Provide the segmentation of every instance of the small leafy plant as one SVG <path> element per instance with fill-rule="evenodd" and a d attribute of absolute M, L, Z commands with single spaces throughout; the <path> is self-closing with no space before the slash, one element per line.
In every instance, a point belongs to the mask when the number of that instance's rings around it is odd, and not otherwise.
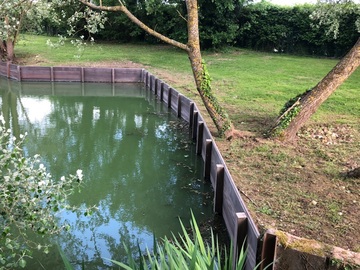
<path fill-rule="evenodd" d="M 31 258 L 31 250 L 37 249 L 47 253 L 49 246 L 37 243 L 36 240 L 30 240 L 27 233 L 32 233 L 41 237 L 47 235 L 53 235 L 58 233 L 63 229 L 67 229 L 69 225 L 65 224 L 59 225 L 56 214 L 63 209 L 72 209 L 67 203 L 67 197 L 81 186 L 83 175 L 81 170 L 77 170 L 76 174 L 67 176 L 62 176 L 58 181 L 54 181 L 44 165 L 40 162 L 40 158 L 37 154 L 33 157 L 25 157 L 22 150 L 21 146 L 26 136 L 21 134 L 19 139 L 11 135 L 11 130 L 6 128 L 4 118 L 0 114 L 0 231 L 0 269 L 12 269 L 18 267 L 25 267 L 27 259 Z"/>

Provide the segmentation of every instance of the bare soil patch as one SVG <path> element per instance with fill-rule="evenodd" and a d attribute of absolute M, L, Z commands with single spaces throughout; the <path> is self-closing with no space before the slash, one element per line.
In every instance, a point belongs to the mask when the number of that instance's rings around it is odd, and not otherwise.
<path fill-rule="evenodd" d="M 264 231 L 269 228 L 273 228 L 285 231 L 297 236 L 312 239 L 354 251 L 360 253 L 360 231 L 359 224 L 360 202 L 360 178 L 347 178 L 347 172 L 360 166 L 360 125 L 352 125 L 336 124 L 331 121 L 321 124 L 310 123 L 299 132 L 297 141 L 290 144 L 264 139 L 262 135 L 269 124 L 269 120 L 260 116 L 253 120 L 243 124 L 239 118 L 234 121 L 241 131 L 255 131 L 255 136 L 248 136 L 230 141 L 215 138 L 235 182 L 260 230 Z M 215 129 L 201 104 L 201 100 L 194 90 L 192 75 L 172 74 L 164 70 L 151 68 L 152 72 L 160 78 L 175 87 L 184 94 L 196 101 L 211 130 Z M 127 61 L 101 62 L 81 64 L 68 64 L 80 66 L 148 68 L 139 64 Z M 229 115 L 240 115 L 241 108 L 228 107 Z M 23 59 L 20 64 L 41 64 L 40 61 Z"/>

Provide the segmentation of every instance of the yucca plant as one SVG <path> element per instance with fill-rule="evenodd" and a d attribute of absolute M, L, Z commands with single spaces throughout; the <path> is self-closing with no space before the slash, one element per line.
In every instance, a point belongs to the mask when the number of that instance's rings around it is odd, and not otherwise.
<path fill-rule="evenodd" d="M 128 257 L 128 262 L 126 263 L 110 260 L 114 264 L 119 266 L 123 269 L 129 270 L 156 269 L 166 270 L 169 269 L 189 269 L 193 270 L 197 269 L 201 270 L 208 269 L 214 270 L 215 269 L 243 269 L 246 257 L 246 251 L 242 248 L 237 261 L 233 258 L 232 244 L 228 253 L 225 246 L 220 248 L 217 238 L 211 230 L 211 243 L 205 243 L 193 214 L 192 212 L 191 229 L 193 236 L 185 229 L 185 227 L 181 221 L 182 233 L 177 237 L 173 236 L 173 240 L 171 240 L 166 237 L 161 242 L 155 241 L 153 252 L 147 249 L 145 254 L 142 254 L 139 248 L 139 259 L 135 259 L 131 253 L 129 248 L 125 246 Z"/>

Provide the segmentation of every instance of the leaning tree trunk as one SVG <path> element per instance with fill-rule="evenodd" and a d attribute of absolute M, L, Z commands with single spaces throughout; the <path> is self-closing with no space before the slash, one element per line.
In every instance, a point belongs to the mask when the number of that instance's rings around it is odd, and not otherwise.
<path fill-rule="evenodd" d="M 187 13 L 188 43 L 184 44 L 166 37 L 150 28 L 138 19 L 128 10 L 121 0 L 119 6 L 99 6 L 88 0 L 78 0 L 92 9 L 105 11 L 122 12 L 133 22 L 149 34 L 157 38 L 166 43 L 184 50 L 186 51 L 189 57 L 197 90 L 198 91 L 207 110 L 214 122 L 218 130 L 220 137 L 225 135 L 228 139 L 233 136 L 233 126 L 228 116 L 222 106 L 217 101 L 211 90 L 210 82 L 210 78 L 204 66 L 201 55 L 198 22 L 198 9 L 197 0 L 186 0 Z"/>
<path fill-rule="evenodd" d="M 297 97 L 287 104 L 278 119 L 276 126 L 271 131 L 271 135 L 286 141 L 290 141 L 296 138 L 296 135 L 299 130 L 311 116 L 320 106 L 360 65 L 360 37 L 352 48 L 346 55 L 322 80 L 312 89 Z"/>
<path fill-rule="evenodd" d="M 198 13 L 197 0 L 188 0 L 186 2 L 188 18 L 187 22 L 188 34 L 188 48 L 187 50 L 197 89 L 197 90 L 200 95 L 203 102 L 217 129 L 220 136 L 225 136 L 228 138 L 232 137 L 234 128 L 228 116 L 223 108 L 218 102 L 212 91 L 210 83 L 210 77 L 203 62 L 201 54 L 200 45 L 198 21 Z"/>

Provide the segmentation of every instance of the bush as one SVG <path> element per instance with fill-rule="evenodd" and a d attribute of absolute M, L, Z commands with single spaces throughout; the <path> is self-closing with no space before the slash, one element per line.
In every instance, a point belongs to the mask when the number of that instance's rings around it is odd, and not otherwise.
<path fill-rule="evenodd" d="M 47 171 L 44 165 L 40 163 L 40 157 L 37 155 L 33 157 L 24 157 L 21 146 L 25 138 L 24 134 L 18 138 L 13 137 L 10 129 L 7 129 L 6 124 L 2 115 L 0 115 L 0 166 L 1 170 L 0 175 L 0 269 L 6 269 L 26 266 L 26 260 L 31 257 L 31 249 L 37 249 L 47 253 L 49 246 L 37 243 L 36 240 L 30 240 L 29 233 L 39 236 L 52 235 L 57 234 L 61 230 L 68 227 L 66 224 L 59 225 L 55 214 L 62 210 L 72 208 L 67 204 L 66 200 L 68 196 L 81 186 L 83 176 L 81 170 L 77 170 L 75 175 L 64 176 L 58 181 L 54 181 L 51 176 Z"/>

